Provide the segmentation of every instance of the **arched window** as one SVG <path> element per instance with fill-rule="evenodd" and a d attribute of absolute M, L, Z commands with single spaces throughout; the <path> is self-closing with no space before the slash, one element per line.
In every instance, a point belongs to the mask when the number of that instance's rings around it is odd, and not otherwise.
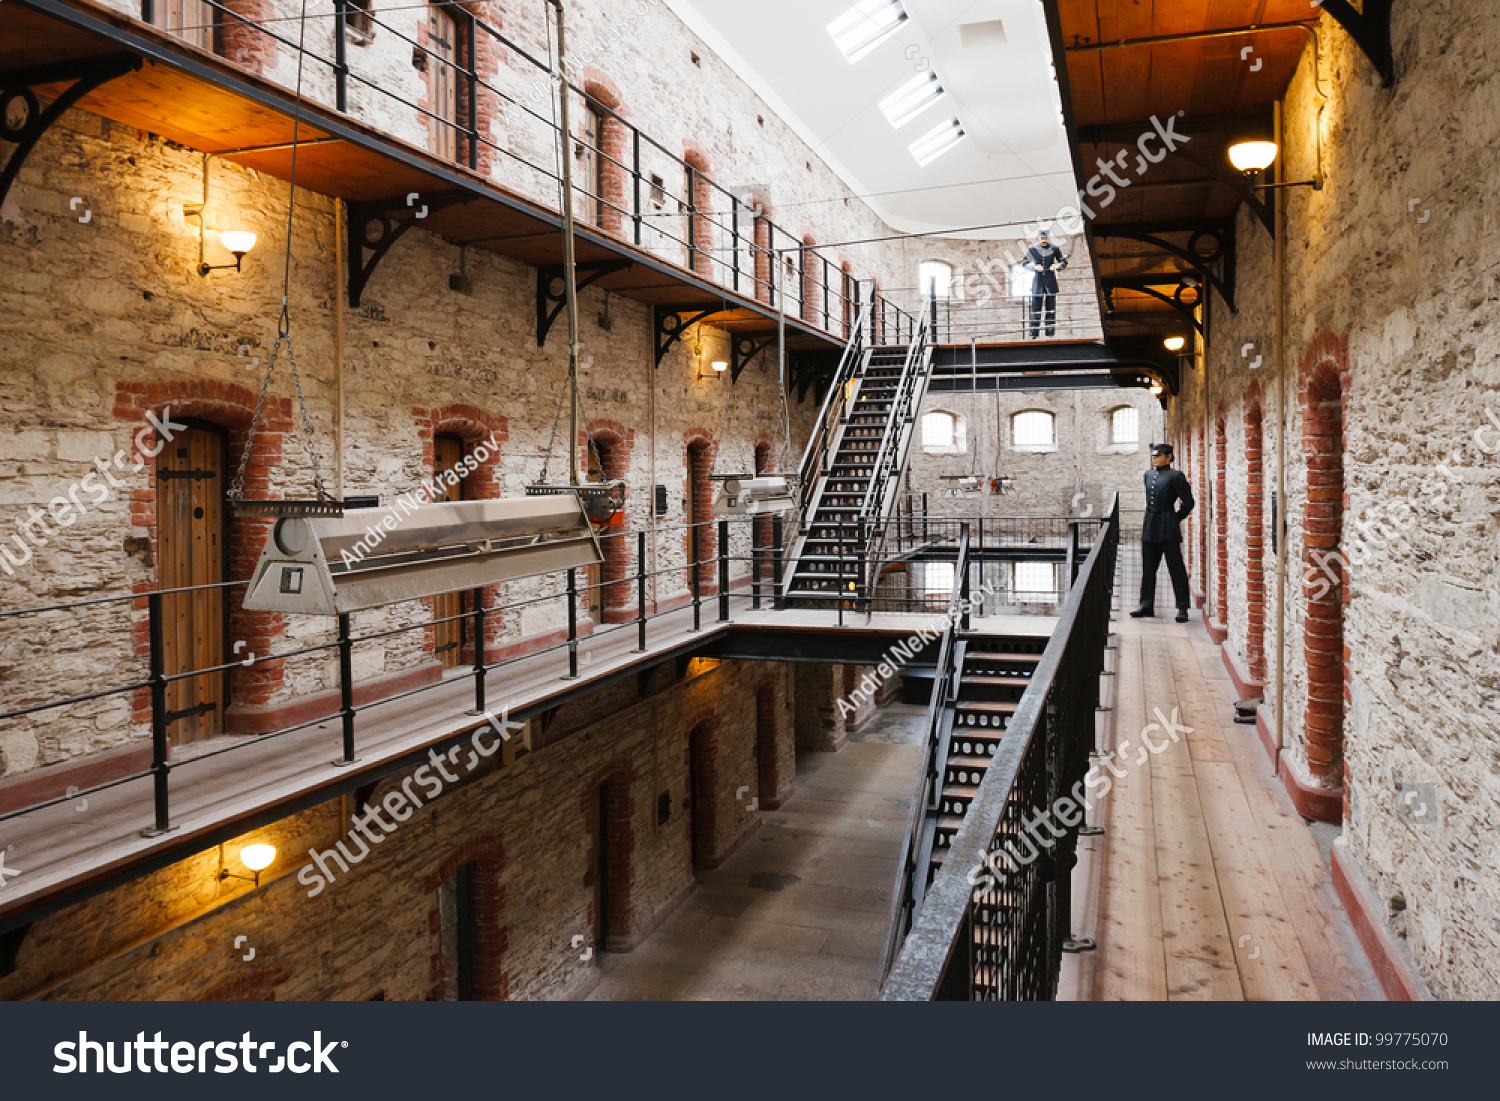
<path fill-rule="evenodd" d="M 924 452 L 931 454 L 957 454 L 966 450 L 965 429 L 963 419 L 957 415 L 946 411 L 932 411 L 922 417 L 921 445 Z"/>
<path fill-rule="evenodd" d="M 922 297 L 930 297 L 940 300 L 946 300 L 950 297 L 953 277 L 953 269 L 947 262 L 930 260 L 919 263 L 919 286 Z"/>
<path fill-rule="evenodd" d="M 1016 413 L 1012 418 L 1012 446 L 1018 450 L 1049 451 L 1056 450 L 1055 418 L 1052 413 L 1042 410 L 1029 410 Z"/>
<path fill-rule="evenodd" d="M 1109 443 L 1114 446 L 1125 446 L 1134 447 L 1139 444 L 1139 414 L 1136 408 L 1129 406 L 1122 406 L 1111 411 L 1109 415 Z"/>

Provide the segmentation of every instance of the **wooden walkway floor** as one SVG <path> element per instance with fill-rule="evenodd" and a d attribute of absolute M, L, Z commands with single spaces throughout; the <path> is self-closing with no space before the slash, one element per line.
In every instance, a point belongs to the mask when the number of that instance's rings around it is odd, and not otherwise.
<path fill-rule="evenodd" d="M 1123 619 L 1114 625 L 1118 642 L 1114 735 L 1117 776 L 1102 818 L 1108 828 L 1098 852 L 1103 865 L 1098 896 L 1097 950 L 1080 970 L 1078 996 L 1105 1000 L 1370 1000 L 1381 996 L 1332 888 L 1326 858 L 1274 775 L 1253 727 L 1233 723 L 1234 693 L 1217 652 L 1196 615 L 1190 625 Z M 1191 730 L 1174 743 L 1153 729 L 1148 737 L 1162 752 L 1141 754 L 1142 729 L 1174 711 Z"/>

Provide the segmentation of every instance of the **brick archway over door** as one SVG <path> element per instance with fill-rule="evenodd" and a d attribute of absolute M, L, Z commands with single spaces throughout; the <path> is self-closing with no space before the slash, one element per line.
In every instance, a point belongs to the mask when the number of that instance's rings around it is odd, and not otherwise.
<path fill-rule="evenodd" d="M 509 976 L 504 966 L 508 940 L 508 928 L 502 924 L 505 904 L 505 889 L 499 881 L 506 864 L 504 846 L 498 838 L 492 836 L 470 840 L 449 856 L 424 882 L 424 892 L 432 899 L 429 911 L 429 932 L 436 944 L 430 958 L 430 981 L 429 1000 L 443 1000 L 445 990 L 453 976 L 446 975 L 441 940 L 442 917 L 439 890 L 463 866 L 474 864 L 469 932 L 472 954 L 470 976 L 473 1000 L 507 1000 L 509 996 Z"/>
<path fill-rule="evenodd" d="M 1221 406 L 1215 420 L 1214 438 L 1215 460 L 1215 482 L 1216 574 L 1214 611 L 1218 622 L 1227 626 L 1229 620 L 1228 609 L 1228 513 L 1227 490 L 1227 437 L 1225 413 Z"/>
<path fill-rule="evenodd" d="M 1307 483 L 1307 499 L 1304 507 L 1302 573 L 1307 608 L 1303 628 L 1304 655 L 1307 667 L 1307 698 L 1304 711 L 1304 739 L 1309 771 L 1315 782 L 1330 789 L 1339 786 L 1343 771 L 1343 722 L 1347 689 L 1343 621 L 1349 578 L 1339 550 L 1344 506 L 1344 428 L 1349 376 L 1347 338 L 1324 334 L 1315 339 L 1298 372 L 1302 409 L 1302 441 Z"/>
<path fill-rule="evenodd" d="M 1256 382 L 1246 394 L 1244 415 L 1245 451 L 1247 474 L 1246 499 L 1246 596 L 1247 610 L 1246 660 L 1250 679 L 1263 683 L 1266 675 L 1264 644 L 1265 610 L 1264 549 L 1263 401 L 1260 385 Z"/>
<path fill-rule="evenodd" d="M 685 435 L 684 463 L 686 475 L 684 492 L 689 501 L 688 520 L 696 525 L 699 587 L 700 596 L 717 594 L 717 533 L 713 518 L 714 489 L 711 477 L 717 447 L 710 433 L 701 429 L 691 429 Z M 692 529 L 683 532 L 684 549 L 688 556 L 688 562 L 692 561 Z M 691 588 L 692 570 L 690 565 L 685 575 Z"/>

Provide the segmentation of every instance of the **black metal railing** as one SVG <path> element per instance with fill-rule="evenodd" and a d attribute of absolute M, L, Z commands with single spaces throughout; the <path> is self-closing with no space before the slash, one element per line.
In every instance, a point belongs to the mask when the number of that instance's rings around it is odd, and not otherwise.
<path fill-rule="evenodd" d="M 550 31 L 543 22 L 537 50 L 530 50 L 471 11 L 453 5 L 447 9 L 456 26 L 451 58 L 417 36 L 415 16 L 406 31 L 388 11 L 335 0 L 332 14 L 312 13 L 299 34 L 294 21 L 258 22 L 216 0 L 204 0 L 218 37 L 244 49 L 259 36 L 307 64 L 298 95 L 315 102 L 332 94 L 327 106 L 354 117 L 387 119 L 384 130 L 533 201 L 561 206 L 563 178 L 559 156 L 592 159 L 595 173 L 573 172 L 579 226 L 664 257 L 698 276 L 841 339 L 850 336 L 861 310 L 859 281 L 841 262 L 775 222 L 761 196 L 724 187 L 707 171 L 629 121 L 618 108 L 573 80 L 571 62 L 565 87 L 600 124 L 593 134 L 580 122 L 565 136 L 555 116 L 556 91 L 565 81 L 550 56 Z M 451 112 L 400 94 L 401 82 L 390 77 L 384 42 L 401 43 L 423 74 L 435 67 L 454 78 Z M 900 340 L 916 328 L 912 313 L 872 288 L 867 324 L 872 341 Z M 357 19 L 361 39 L 377 57 L 357 66 L 347 42 Z M 500 128 L 504 143 L 495 139 L 492 123 Z"/>
<path fill-rule="evenodd" d="M 1057 815 L 1041 843 L 1025 835 L 1028 824 L 1054 814 L 1058 799 L 1080 790 L 1093 744 L 1119 534 L 1119 505 L 1116 497 L 1103 532 L 1083 562 L 1047 646 L 964 817 L 895 957 L 883 991 L 883 1000 L 1048 1000 L 1055 996 L 1063 944 L 1069 935 L 1072 871 L 1081 816 Z"/>

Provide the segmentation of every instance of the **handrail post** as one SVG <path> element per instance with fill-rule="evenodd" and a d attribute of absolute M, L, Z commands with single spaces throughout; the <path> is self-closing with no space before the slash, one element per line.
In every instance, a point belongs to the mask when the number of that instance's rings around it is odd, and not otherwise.
<path fill-rule="evenodd" d="M 845 540 L 845 521 L 838 521 L 838 564 L 836 584 L 837 594 L 837 623 L 841 628 L 844 624 L 844 586 Z"/>
<path fill-rule="evenodd" d="M 719 598 L 719 622 L 727 622 L 729 618 L 729 559 L 728 555 L 729 523 L 727 519 L 720 518 L 718 526 Z"/>
<path fill-rule="evenodd" d="M 567 576 L 567 634 L 569 668 L 568 679 L 576 679 L 578 675 L 577 597 L 576 568 L 569 568 Z"/>
<path fill-rule="evenodd" d="M 485 625 L 484 587 L 478 587 L 473 590 L 472 596 L 474 607 L 472 623 L 474 635 L 474 658 L 473 665 L 475 700 L 473 715 L 482 715 L 487 711 L 486 702 Z"/>
<path fill-rule="evenodd" d="M 353 672 L 352 657 L 353 647 L 351 614 L 340 613 L 338 619 L 338 643 L 340 678 L 342 746 L 343 758 L 332 763 L 338 766 L 346 766 L 355 762 Z"/>
<path fill-rule="evenodd" d="M 760 521 L 754 519 L 750 520 L 750 531 L 752 610 L 760 610 L 762 597 L 761 588 L 761 559 L 764 548 L 759 544 Z"/>
<path fill-rule="evenodd" d="M 639 247 L 642 243 L 643 209 L 641 163 L 641 145 L 639 129 L 633 129 L 633 176 L 634 198 L 634 243 Z"/>
<path fill-rule="evenodd" d="M 697 257 L 696 242 L 696 171 L 690 163 L 687 167 L 688 262 L 688 270 L 696 273 L 697 269 L 696 264 Z"/>
<path fill-rule="evenodd" d="M 960 599 L 960 629 L 966 631 L 970 629 L 970 608 L 969 604 L 970 592 L 969 567 L 967 551 L 968 547 L 969 525 L 965 520 L 960 527 L 960 543 L 961 551 L 957 567 L 962 576 L 958 579 Z"/>
<path fill-rule="evenodd" d="M 739 200 L 737 196 L 731 194 L 733 261 L 732 287 L 737 292 L 739 291 L 740 271 L 740 225 Z"/>
<path fill-rule="evenodd" d="M 149 658 L 152 735 L 152 758 L 154 826 L 141 832 L 144 836 L 155 837 L 170 831 L 168 776 L 170 771 L 167 708 L 167 682 L 165 672 L 164 623 L 161 593 L 153 592 L 148 595 Z"/>
<path fill-rule="evenodd" d="M 784 610 L 785 602 L 782 590 L 784 523 L 782 515 L 777 514 L 772 521 L 772 536 L 773 540 L 772 559 L 773 609 Z"/>
<path fill-rule="evenodd" d="M 637 535 L 637 550 L 638 566 L 637 575 L 638 597 L 638 652 L 644 653 L 647 645 L 646 634 L 647 626 L 646 598 L 647 590 L 646 552 L 646 531 L 639 531 Z"/>
<path fill-rule="evenodd" d="M 696 632 L 701 629 L 701 607 L 699 553 L 699 524 L 695 522 L 689 525 L 690 541 L 690 584 L 692 596 L 693 618 L 692 631 Z"/>
<path fill-rule="evenodd" d="M 346 52 L 347 0 L 334 0 L 335 12 L 334 34 L 335 38 L 335 61 L 336 109 L 340 112 L 347 112 L 347 79 L 348 69 Z"/>

